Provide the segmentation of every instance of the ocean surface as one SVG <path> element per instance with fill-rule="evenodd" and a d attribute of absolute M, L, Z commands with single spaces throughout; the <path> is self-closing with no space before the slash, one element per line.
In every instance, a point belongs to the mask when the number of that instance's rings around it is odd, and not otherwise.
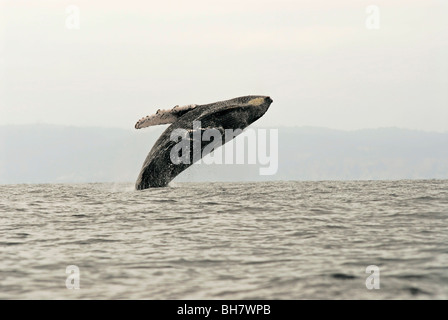
<path fill-rule="evenodd" d="M 133 184 L 72 184 L 0 185 L 0 299 L 448 299 L 448 180 L 443 180 L 408 181 L 288 182 L 247 183 L 173 183 L 167 188 L 135 191 Z M 67 284 L 74 286 L 73 275 L 66 273 L 67 266 L 76 265 L 79 271 L 79 289 L 68 289 Z M 368 283 L 379 283 L 379 289 L 366 288 L 366 278 L 372 275 Z M 379 268 L 373 273 L 366 273 L 366 268 L 373 265 Z"/>

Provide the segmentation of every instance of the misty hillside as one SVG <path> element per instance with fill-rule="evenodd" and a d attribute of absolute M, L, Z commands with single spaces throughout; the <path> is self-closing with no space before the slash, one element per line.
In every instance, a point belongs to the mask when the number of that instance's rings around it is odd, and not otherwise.
<path fill-rule="evenodd" d="M 390 128 L 350 131 L 342 131 L 320 128 L 299 127 L 279 128 L 279 145 L 278 170 L 276 174 L 271 176 L 259 176 L 259 165 L 194 165 L 177 177 L 175 181 L 248 181 L 271 180 L 328 180 L 381 179 L 448 179 L 448 133 L 433 133 Z M 22 126 L 0 126 L 0 184 L 19 183 L 98 182 L 134 182 L 145 158 L 155 141 L 167 126 L 161 126 L 138 131 L 134 130 L 82 127 L 68 127 L 52 125 L 26 125 Z"/>

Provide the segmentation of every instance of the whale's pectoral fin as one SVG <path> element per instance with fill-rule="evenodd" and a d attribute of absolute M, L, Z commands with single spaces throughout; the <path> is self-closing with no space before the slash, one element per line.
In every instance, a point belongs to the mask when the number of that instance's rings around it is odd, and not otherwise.
<path fill-rule="evenodd" d="M 144 117 L 137 121 L 134 128 L 139 129 L 155 125 L 170 124 L 176 121 L 181 116 L 195 108 L 198 105 L 192 104 L 190 105 L 182 106 L 178 106 L 178 105 L 171 109 L 165 110 L 158 109 L 156 113 L 152 115 Z"/>

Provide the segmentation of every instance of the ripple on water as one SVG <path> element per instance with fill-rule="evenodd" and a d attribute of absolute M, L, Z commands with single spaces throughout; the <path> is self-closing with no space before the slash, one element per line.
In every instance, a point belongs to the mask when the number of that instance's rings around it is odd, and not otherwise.
<path fill-rule="evenodd" d="M 0 268 L 2 274 L 0 298 L 70 298 L 74 296 L 65 289 L 66 267 L 74 264 L 80 268 L 82 290 L 76 293 L 76 298 L 93 298 L 206 299 L 211 297 L 229 299 L 320 299 L 394 299 L 447 299 L 448 232 L 448 181 L 412 181 L 282 182 L 260 183 L 195 183 L 191 184 L 175 183 L 171 187 L 153 190 L 133 191 L 133 184 L 20 185 L 0 186 Z M 380 268 L 381 290 L 365 289 L 366 269 L 371 264 Z"/>

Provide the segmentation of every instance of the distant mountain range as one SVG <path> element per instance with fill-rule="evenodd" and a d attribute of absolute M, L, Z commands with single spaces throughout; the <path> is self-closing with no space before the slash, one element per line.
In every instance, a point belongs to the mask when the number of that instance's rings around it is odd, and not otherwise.
<path fill-rule="evenodd" d="M 309 127 L 279 127 L 278 132 L 279 136 L 278 171 L 274 176 L 259 176 L 259 165 L 194 165 L 177 177 L 174 181 L 255 181 L 278 180 L 372 180 L 381 179 L 448 179 L 448 133 L 424 132 L 393 128 L 386 128 L 346 131 Z M 15 126 L 0 126 L 0 184 L 35 183 L 134 182 L 148 152 L 166 126 L 155 127 L 142 130 L 130 130 L 110 128 L 80 127 L 71 127 L 52 125 L 20 125 Z"/>

